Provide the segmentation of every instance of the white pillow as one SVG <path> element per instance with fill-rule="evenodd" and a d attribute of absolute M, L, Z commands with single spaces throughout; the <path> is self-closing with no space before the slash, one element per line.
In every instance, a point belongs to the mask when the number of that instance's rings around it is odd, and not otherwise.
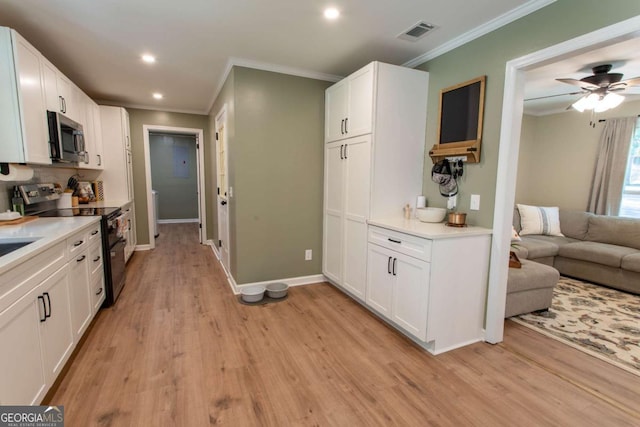
<path fill-rule="evenodd" d="M 564 236 L 561 232 L 559 218 L 559 207 L 541 207 L 517 204 L 517 207 L 519 211 L 521 219 L 521 228 L 520 235 L 530 235 L 534 234 L 541 235 Z"/>

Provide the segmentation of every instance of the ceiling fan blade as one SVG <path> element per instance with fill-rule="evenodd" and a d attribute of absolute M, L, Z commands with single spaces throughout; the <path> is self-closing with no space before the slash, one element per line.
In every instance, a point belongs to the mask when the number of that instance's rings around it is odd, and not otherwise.
<path fill-rule="evenodd" d="M 637 77 L 625 80 L 617 84 L 626 84 L 627 87 L 634 86 L 640 86 L 640 76 L 638 77 Z"/>
<path fill-rule="evenodd" d="M 550 95 L 532 98 L 525 99 L 524 101 L 530 101 L 544 99 L 556 97 L 566 96 L 570 96 L 579 94 L 583 94 L 586 92 L 580 91 L 576 91 L 578 92 L 574 92 L 561 94 Z"/>
<path fill-rule="evenodd" d="M 567 78 L 558 78 L 557 81 L 568 84 L 578 86 L 586 90 L 594 89 L 598 89 L 601 87 L 600 86 L 590 83 L 579 80 Z"/>

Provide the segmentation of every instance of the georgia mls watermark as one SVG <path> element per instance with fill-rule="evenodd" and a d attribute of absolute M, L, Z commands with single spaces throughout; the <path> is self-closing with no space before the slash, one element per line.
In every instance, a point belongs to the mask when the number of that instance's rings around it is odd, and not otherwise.
<path fill-rule="evenodd" d="M 0 427 L 64 427 L 64 406 L 0 406 Z"/>

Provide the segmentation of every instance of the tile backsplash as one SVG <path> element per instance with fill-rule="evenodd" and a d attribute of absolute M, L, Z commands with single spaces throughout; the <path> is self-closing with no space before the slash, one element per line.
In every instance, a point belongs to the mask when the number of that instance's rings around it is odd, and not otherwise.
<path fill-rule="evenodd" d="M 81 170 L 72 168 L 39 166 L 31 166 L 34 170 L 34 176 L 30 181 L 23 182 L 0 181 L 0 213 L 11 209 L 11 201 L 14 186 L 29 183 L 43 183 L 56 182 L 61 184 L 64 189 L 68 180 L 72 175 L 76 174 L 80 175 L 81 180 L 91 181 L 97 179 L 101 171 L 85 170 Z"/>

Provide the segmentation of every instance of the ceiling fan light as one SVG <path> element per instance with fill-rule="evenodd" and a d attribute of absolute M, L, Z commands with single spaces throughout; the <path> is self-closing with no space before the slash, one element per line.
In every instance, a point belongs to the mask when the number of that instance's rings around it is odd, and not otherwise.
<path fill-rule="evenodd" d="M 618 106 L 622 103 L 625 98 L 622 96 L 615 93 L 608 93 L 598 104 L 594 109 L 595 112 L 602 112 L 607 110 L 612 109 Z"/>

